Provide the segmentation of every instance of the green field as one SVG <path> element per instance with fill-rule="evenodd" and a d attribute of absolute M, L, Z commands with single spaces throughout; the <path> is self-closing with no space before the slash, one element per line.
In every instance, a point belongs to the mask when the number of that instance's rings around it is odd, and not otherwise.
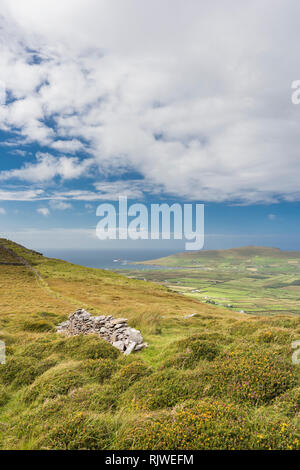
<path fill-rule="evenodd" d="M 9 241 L 0 238 L 0 338 L 6 345 L 6 364 L 0 364 L 0 449 L 268 449 L 300 449 L 300 394 L 299 365 L 292 363 L 292 342 L 300 339 L 300 316 L 288 313 L 270 316 L 241 314 L 230 309 L 199 302 L 197 298 L 177 294 L 165 286 L 125 277 L 112 272 L 86 268 L 43 256 Z M 80 306 L 94 313 L 128 318 L 129 325 L 139 329 L 150 347 L 126 357 L 96 335 L 66 337 L 56 333 L 56 326 Z M 284 276 L 294 277 L 294 265 Z"/>
<path fill-rule="evenodd" d="M 151 261 L 144 262 L 145 270 L 139 271 L 133 269 L 125 273 L 138 279 L 145 279 L 161 283 L 173 290 L 203 302 L 213 302 L 217 305 L 251 314 L 259 314 L 300 313 L 300 252 L 281 251 L 275 248 L 255 247 L 246 247 L 237 249 L 215 251 L 187 252 Z M 154 265 L 169 269 L 147 269 L 147 265 Z"/>

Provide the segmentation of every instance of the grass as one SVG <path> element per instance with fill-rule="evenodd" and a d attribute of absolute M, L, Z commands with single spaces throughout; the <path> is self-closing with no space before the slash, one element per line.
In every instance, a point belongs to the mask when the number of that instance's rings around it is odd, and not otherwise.
<path fill-rule="evenodd" d="M 291 363 L 291 342 L 300 339 L 300 316 L 290 314 L 269 316 L 241 314 L 232 310 L 200 302 L 196 299 L 173 292 L 163 285 L 127 278 L 111 272 L 85 268 L 45 257 L 6 240 L 0 240 L 0 283 L 1 287 L 0 338 L 6 343 L 7 363 L 0 366 L 0 449 L 299 449 L 300 386 L 298 366 Z M 91 313 L 127 317 L 130 325 L 141 330 L 150 348 L 126 357 L 110 345 L 93 335 L 67 338 L 56 333 L 55 326 L 67 318 L 69 313 L 82 306 L 88 308 Z M 183 318 L 195 313 L 193 317 Z"/>
<path fill-rule="evenodd" d="M 208 299 L 212 300 L 218 305 L 231 308 L 235 311 L 243 311 L 249 314 L 271 314 L 300 313 L 300 252 L 282 251 L 274 248 L 262 247 L 246 247 L 236 249 L 213 251 L 189 252 L 181 253 L 164 258 L 144 262 L 145 270 L 139 271 L 130 270 L 130 275 L 138 279 L 142 278 L 162 284 L 179 293 L 204 302 Z M 147 269 L 147 265 L 154 265 L 161 266 L 161 269 Z"/>

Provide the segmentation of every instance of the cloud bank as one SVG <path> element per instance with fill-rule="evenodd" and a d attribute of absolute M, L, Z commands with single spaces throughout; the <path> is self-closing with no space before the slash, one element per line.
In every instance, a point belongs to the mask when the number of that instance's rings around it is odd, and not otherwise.
<path fill-rule="evenodd" d="M 1 13 L 0 80 L 6 85 L 7 105 L 0 107 L 0 128 L 12 132 L 24 143 L 33 143 L 50 150 L 46 153 L 42 150 L 19 166 L 0 172 L 0 184 L 14 180 L 41 185 L 26 190 L 29 198 L 55 178 L 72 181 L 84 177 L 90 178 L 96 191 L 75 190 L 64 197 L 74 198 L 86 196 L 86 200 L 103 196 L 102 186 L 112 198 L 124 185 L 136 196 L 142 195 L 144 189 L 201 201 L 253 203 L 300 200 L 299 172 L 300 168 L 300 108 L 291 103 L 291 83 L 300 76 L 298 47 L 300 4 L 295 0 L 255 0 L 251 2 L 228 1 L 169 0 L 146 2 L 135 0 L 44 0 L 42 9 L 39 0 L 0 0 Z M 144 183 L 122 182 L 129 172 L 138 174 Z M 118 180 L 114 187 L 108 185 L 112 177 Z M 10 191 L 2 189 L 0 197 Z"/>

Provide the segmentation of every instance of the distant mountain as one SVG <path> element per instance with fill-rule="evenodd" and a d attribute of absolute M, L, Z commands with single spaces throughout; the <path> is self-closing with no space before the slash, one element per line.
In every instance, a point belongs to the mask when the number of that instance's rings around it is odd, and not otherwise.
<path fill-rule="evenodd" d="M 146 261 L 140 264 L 154 265 L 152 264 L 171 266 L 184 266 L 193 265 L 196 263 L 219 261 L 228 259 L 243 260 L 251 259 L 256 257 L 267 258 L 271 258 L 291 260 L 300 258 L 300 251 L 284 251 L 274 247 L 247 246 L 243 247 L 221 250 L 204 250 L 195 252 L 193 251 L 189 251 L 176 254 L 166 257 L 158 259 Z"/>

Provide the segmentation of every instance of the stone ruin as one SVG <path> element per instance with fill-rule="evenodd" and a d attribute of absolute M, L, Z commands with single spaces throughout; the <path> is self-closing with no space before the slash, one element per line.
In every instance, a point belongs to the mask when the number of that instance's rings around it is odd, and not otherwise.
<path fill-rule="evenodd" d="M 138 351 L 148 346 L 143 340 L 141 333 L 137 330 L 128 326 L 126 318 L 118 318 L 116 319 L 111 316 L 105 316 L 103 315 L 94 317 L 84 309 L 79 309 L 71 314 L 68 320 L 58 325 L 57 330 L 59 332 L 71 336 L 76 336 L 82 334 L 97 334 L 122 352 L 127 355 L 134 351 Z"/>

